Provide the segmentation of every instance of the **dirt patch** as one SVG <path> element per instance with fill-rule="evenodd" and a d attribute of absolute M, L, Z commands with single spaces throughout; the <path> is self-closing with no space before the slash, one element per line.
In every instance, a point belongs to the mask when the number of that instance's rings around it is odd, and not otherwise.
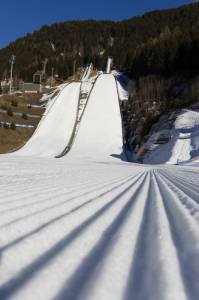
<path fill-rule="evenodd" d="M 32 135 L 34 131 L 34 129 L 30 128 L 18 128 L 14 130 L 10 129 L 2 128 L 0 126 L 0 154 L 6 153 L 11 151 L 16 148 L 22 145 L 29 140 Z"/>
<path fill-rule="evenodd" d="M 0 121 L 3 122 L 14 122 L 15 124 L 19 124 L 32 125 L 36 127 L 37 126 L 40 119 L 41 118 L 33 118 L 27 117 L 27 119 L 25 119 L 21 116 L 9 116 L 5 114 L 1 113 L 0 114 Z"/>
<path fill-rule="evenodd" d="M 0 128 L 0 154 L 6 153 L 22 145 L 29 140 L 38 124 L 44 112 L 44 109 L 36 108 L 28 108 L 27 105 L 29 104 L 36 105 L 40 105 L 41 94 L 24 94 L 19 96 L 15 95 L 4 95 L 0 97 L 0 109 L 11 110 L 11 112 L 16 112 L 22 114 L 18 116 L 14 115 L 9 116 L 7 113 L 0 113 L 0 120 L 2 124 L 6 122 L 18 124 L 33 125 L 35 128 L 16 128 L 15 130 L 4 128 L 3 125 Z M 27 114 L 34 114 L 40 116 L 37 118 L 32 118 L 27 116 Z"/>

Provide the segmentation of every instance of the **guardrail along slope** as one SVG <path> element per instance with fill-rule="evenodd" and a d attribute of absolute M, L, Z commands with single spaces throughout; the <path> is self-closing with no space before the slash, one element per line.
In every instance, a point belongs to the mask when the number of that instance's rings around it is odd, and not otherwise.
<path fill-rule="evenodd" d="M 75 141 L 81 122 L 82 119 L 87 106 L 93 89 L 98 78 L 99 77 L 97 77 L 91 87 L 89 94 L 86 99 L 82 102 L 82 89 L 85 82 L 81 82 L 79 94 L 78 104 L 77 109 L 76 115 L 76 119 L 74 125 L 72 130 L 71 128 L 71 135 L 69 140 L 66 146 L 60 154 L 56 156 L 56 158 L 60 158 L 66 155 L 71 149 Z"/>

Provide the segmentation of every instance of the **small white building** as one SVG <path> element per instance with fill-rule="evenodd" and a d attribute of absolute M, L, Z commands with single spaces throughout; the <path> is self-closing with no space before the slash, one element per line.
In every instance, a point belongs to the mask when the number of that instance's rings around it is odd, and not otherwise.
<path fill-rule="evenodd" d="M 42 92 L 42 86 L 41 84 L 31 83 L 22 83 L 20 87 L 20 91 L 26 93 L 37 93 Z"/>

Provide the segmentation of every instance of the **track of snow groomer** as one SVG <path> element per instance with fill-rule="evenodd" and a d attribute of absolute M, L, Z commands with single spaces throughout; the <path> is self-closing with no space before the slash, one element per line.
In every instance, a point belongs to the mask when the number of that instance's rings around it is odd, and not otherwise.
<path fill-rule="evenodd" d="M 197 300 L 199 293 L 199 204 L 199 170 L 197 166 L 170 166 L 166 165 L 154 166 L 141 165 L 124 162 L 114 156 L 121 152 L 121 127 L 114 131 L 114 141 L 110 142 L 104 128 L 112 125 L 119 117 L 118 103 L 115 97 L 113 112 L 109 111 L 109 122 L 97 126 L 101 113 L 105 119 L 104 111 L 99 111 L 98 101 L 108 101 L 116 96 L 114 91 L 113 76 L 104 75 L 97 81 L 80 126 L 74 146 L 69 154 L 60 159 L 6 155 L 0 157 L 1 172 L 0 219 L 0 299 L 20 299 L 96 300 Z M 105 141 L 109 144 L 98 150 L 98 146 L 102 144 L 101 137 L 105 133 Z M 93 124 L 97 134 L 92 134 L 89 124 Z M 91 137 L 83 139 L 83 135 L 90 133 Z M 99 118 L 92 120 L 90 113 Z M 91 103 L 96 101 L 96 107 Z M 88 150 L 88 156 L 84 153 Z"/>

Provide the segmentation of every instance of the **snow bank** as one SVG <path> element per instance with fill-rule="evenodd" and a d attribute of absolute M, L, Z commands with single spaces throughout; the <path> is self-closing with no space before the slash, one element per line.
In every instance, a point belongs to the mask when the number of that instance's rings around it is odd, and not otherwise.
<path fill-rule="evenodd" d="M 189 161 L 195 157 L 199 156 L 199 111 L 195 110 L 196 111 L 190 110 L 182 110 L 178 115 L 174 125 L 170 132 L 171 138 L 169 142 L 163 145 L 157 145 L 153 144 L 155 138 L 156 139 L 159 133 L 155 133 L 147 142 L 147 147 L 151 150 L 144 159 L 144 163 L 157 164 L 165 163 L 170 164 L 178 164 Z"/>
<path fill-rule="evenodd" d="M 127 101 L 129 96 L 128 89 L 128 81 L 127 77 L 120 72 L 114 70 L 113 72 L 112 70 L 112 74 L 115 76 L 118 88 L 119 98 L 121 101 L 125 101 L 125 100 Z"/>

